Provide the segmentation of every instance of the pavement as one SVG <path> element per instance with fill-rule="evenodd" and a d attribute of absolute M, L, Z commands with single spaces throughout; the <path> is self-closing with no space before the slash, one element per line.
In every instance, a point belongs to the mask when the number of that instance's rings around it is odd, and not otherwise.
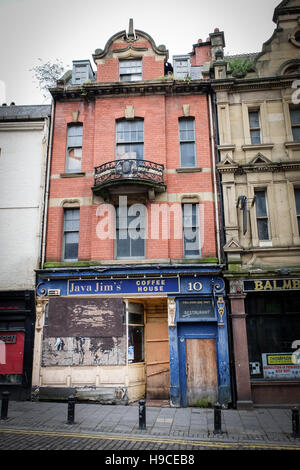
<path fill-rule="evenodd" d="M 300 437 L 293 437 L 292 414 L 292 408 L 255 408 L 251 410 L 221 409 L 221 433 L 215 433 L 214 414 L 214 408 L 177 408 L 169 406 L 155 406 L 151 402 L 146 404 L 146 429 L 140 429 L 139 422 L 139 408 L 138 403 L 127 405 L 107 405 L 91 403 L 75 403 L 74 424 L 68 424 L 68 404 L 64 402 L 22 401 L 9 401 L 8 405 L 7 419 L 0 419 L 0 434 L 9 431 L 31 430 L 35 432 L 47 432 L 73 433 L 87 435 L 125 436 L 129 438 L 139 437 L 172 439 L 172 442 L 193 441 L 240 443 L 255 443 L 265 448 L 289 448 L 300 450 Z"/>

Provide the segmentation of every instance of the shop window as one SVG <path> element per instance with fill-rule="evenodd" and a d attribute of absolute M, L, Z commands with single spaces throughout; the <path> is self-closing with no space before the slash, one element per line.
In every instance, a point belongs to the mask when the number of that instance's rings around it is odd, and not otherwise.
<path fill-rule="evenodd" d="M 78 254 L 79 232 L 79 221 L 80 209 L 64 209 L 64 222 L 63 245 L 63 261 L 78 261 Z"/>
<path fill-rule="evenodd" d="M 292 131 L 293 139 L 295 141 L 300 141 L 300 109 L 296 108 L 291 108 L 290 111 L 290 115 Z"/>
<path fill-rule="evenodd" d="M 261 143 L 261 139 L 260 118 L 260 114 L 258 110 L 254 111 L 250 110 L 249 113 L 249 118 L 250 136 L 251 144 L 259 144 Z"/>
<path fill-rule="evenodd" d="M 66 172 L 81 172 L 82 150 L 83 124 L 77 124 L 72 124 L 68 125 L 67 134 L 67 145 L 66 166 Z"/>
<path fill-rule="evenodd" d="M 245 302 L 247 317 L 247 326 L 248 348 L 250 368 L 250 374 L 252 378 L 256 378 L 288 380 L 300 379 L 300 364 L 293 363 L 293 355 L 296 351 L 295 344 L 300 338 L 300 294 L 294 291 L 292 296 L 289 292 L 283 293 L 248 294 Z"/>
<path fill-rule="evenodd" d="M 142 79 L 142 59 L 137 59 L 139 60 L 130 59 L 132 60 L 120 60 L 119 63 L 119 75 L 120 81 L 141 81 Z"/>
<path fill-rule="evenodd" d="M 144 205 L 140 204 L 135 204 L 131 206 L 121 206 L 117 208 L 116 215 L 116 258 L 145 258 L 145 235 L 146 213 L 146 209 Z"/>
<path fill-rule="evenodd" d="M 199 205 L 186 203 L 182 205 L 183 219 L 183 245 L 184 257 L 192 257 L 201 255 L 200 244 L 200 235 L 199 212 Z"/>
<path fill-rule="evenodd" d="M 145 357 L 144 356 L 144 308 L 143 304 L 129 302 L 128 307 L 128 363 L 144 362 Z"/>
<path fill-rule="evenodd" d="M 116 159 L 144 159 L 144 123 L 143 119 L 125 120 L 117 121 L 116 130 Z"/>
<path fill-rule="evenodd" d="M 297 221 L 298 225 L 298 232 L 300 236 L 300 188 L 295 188 L 294 190 L 296 206 Z"/>
<path fill-rule="evenodd" d="M 180 155 L 181 167 L 183 168 L 196 167 L 196 156 L 195 133 L 195 122 L 194 118 L 179 118 L 179 133 L 180 151 Z"/>
<path fill-rule="evenodd" d="M 255 192 L 256 214 L 258 237 L 258 239 L 261 241 L 269 240 L 269 223 L 267 209 L 266 194 L 266 190 L 256 190 Z"/>

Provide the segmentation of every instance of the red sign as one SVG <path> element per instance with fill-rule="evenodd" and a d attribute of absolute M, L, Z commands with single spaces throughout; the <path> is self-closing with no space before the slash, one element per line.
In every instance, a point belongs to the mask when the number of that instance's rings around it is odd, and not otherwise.
<path fill-rule="evenodd" d="M 0 332 L 0 374 L 22 374 L 23 370 L 24 344 L 24 332 Z"/>

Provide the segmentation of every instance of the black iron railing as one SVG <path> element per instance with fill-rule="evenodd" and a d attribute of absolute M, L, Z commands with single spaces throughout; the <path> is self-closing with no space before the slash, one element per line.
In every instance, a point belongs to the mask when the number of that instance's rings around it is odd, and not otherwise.
<path fill-rule="evenodd" d="M 135 183 L 143 183 L 147 184 L 160 185 L 164 186 L 164 178 L 163 174 L 164 170 L 164 165 L 145 160 L 131 159 L 121 159 L 107 162 L 95 168 L 94 186 L 95 188 L 99 187 L 108 186 L 111 184 L 127 182 Z"/>

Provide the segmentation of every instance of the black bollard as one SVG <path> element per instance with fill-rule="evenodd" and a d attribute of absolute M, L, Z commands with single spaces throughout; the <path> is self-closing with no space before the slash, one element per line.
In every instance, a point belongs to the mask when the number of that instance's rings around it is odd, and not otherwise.
<path fill-rule="evenodd" d="M 144 399 L 143 399 L 139 401 L 139 429 L 145 430 L 146 428 L 146 403 Z"/>
<path fill-rule="evenodd" d="M 74 395 L 70 395 L 68 401 L 68 424 L 74 424 L 75 414 L 75 399 Z"/>
<path fill-rule="evenodd" d="M 219 434 L 222 432 L 221 429 L 221 405 L 218 403 L 216 403 L 214 407 L 214 434 Z"/>
<path fill-rule="evenodd" d="M 8 406 L 10 393 L 6 391 L 2 392 L 2 397 L 1 414 L 1 419 L 5 420 L 8 419 Z"/>
<path fill-rule="evenodd" d="M 299 409 L 296 407 L 295 406 L 292 410 L 292 421 L 293 437 L 295 438 L 300 437 L 299 418 Z"/>

